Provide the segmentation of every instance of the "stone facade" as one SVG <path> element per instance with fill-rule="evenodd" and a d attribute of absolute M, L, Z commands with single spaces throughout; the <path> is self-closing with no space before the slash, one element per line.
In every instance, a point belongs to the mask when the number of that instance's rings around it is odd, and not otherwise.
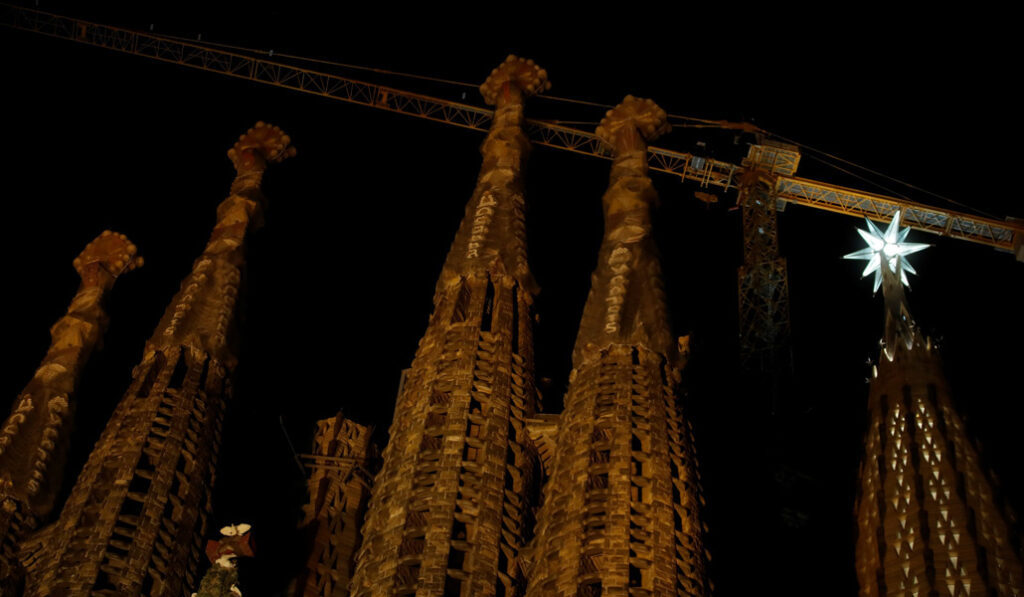
<path fill-rule="evenodd" d="M 869 392 L 869 421 L 856 508 L 857 521 L 856 568 L 862 597 L 943 595 L 954 597 L 993 596 L 1005 597 L 1024 595 L 1024 574 L 1019 553 L 1014 548 L 1006 512 L 997 506 L 993 486 L 982 468 L 977 451 L 965 432 L 964 424 L 954 407 L 938 354 L 925 339 L 915 332 L 911 348 L 897 342 L 892 362 L 882 355 Z"/>
<path fill-rule="evenodd" d="M 605 231 L 576 343 L 565 408 L 554 431 L 549 420 L 538 420 L 535 435 L 541 445 L 555 441 L 536 532 L 536 543 L 526 558 L 529 580 L 527 596 L 635 596 L 706 595 L 708 591 L 702 535 L 700 485 L 690 428 L 677 400 L 676 389 L 684 359 L 668 327 L 659 263 L 651 234 L 650 206 L 657 196 L 647 173 L 646 143 L 668 130 L 665 113 L 650 101 L 629 97 L 607 115 L 596 132 L 614 153 L 610 186 L 604 197 Z"/>
<path fill-rule="evenodd" d="M 304 457 L 306 466 L 312 469 L 309 481 L 310 500 L 304 509 L 303 528 L 312 535 L 312 547 L 305 568 L 296 581 L 295 597 L 336 597 L 348 595 L 348 586 L 352 577 L 356 552 L 361 542 L 360 528 L 369 499 L 378 457 L 376 446 L 371 441 L 373 428 L 354 423 L 339 412 L 337 416 L 319 421 L 314 439 L 314 453 Z"/>
<path fill-rule="evenodd" d="M 125 236 L 108 230 L 89 243 L 73 263 L 82 281 L 65 314 L 51 329 L 51 345 L 39 368 L 16 400 L 11 413 L 0 428 L 0 595 L 16 594 L 25 574 L 18 555 L 22 541 L 53 508 L 56 494 L 60 488 L 67 452 L 74 407 L 74 395 L 82 370 L 101 338 L 108 321 L 101 302 L 120 275 L 142 265 L 142 257 L 136 257 L 136 247 Z"/>
<path fill-rule="evenodd" d="M 410 595 L 480 597 L 517 594 L 523 585 L 516 558 L 531 520 L 530 492 L 534 484 L 535 457 L 529 449 L 524 422 L 537 409 L 533 378 L 531 308 L 535 287 L 526 260 L 522 167 L 530 144 L 522 129 L 524 98 L 547 87 L 546 73 L 530 61 L 510 56 L 480 87 L 486 102 L 497 105 L 491 129 L 482 147 L 483 163 L 479 178 L 437 284 L 433 312 L 397 402 L 381 472 L 376 477 L 351 590 L 353 597 Z"/>
<path fill-rule="evenodd" d="M 225 407 L 231 392 L 229 376 L 236 363 L 230 340 L 244 254 L 246 233 L 259 222 L 264 200 L 259 185 L 267 164 L 295 154 L 288 137 L 275 127 L 257 123 L 228 153 L 238 172 L 229 197 L 220 204 L 212 236 L 145 348 L 142 361 L 133 372 L 133 380 L 89 457 L 57 521 L 46 533 L 36 565 L 30 569 L 26 596 L 142 595 L 179 597 L 196 584 Z"/>

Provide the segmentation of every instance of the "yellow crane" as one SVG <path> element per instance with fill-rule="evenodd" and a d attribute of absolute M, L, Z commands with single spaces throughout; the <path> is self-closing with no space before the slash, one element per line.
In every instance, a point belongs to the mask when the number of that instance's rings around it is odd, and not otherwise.
<path fill-rule="evenodd" d="M 764 140 L 752 146 L 741 165 L 669 149 L 650 147 L 647 154 L 651 169 L 698 183 L 697 198 L 710 202 L 718 199 L 711 191 L 736 190 L 743 221 L 744 261 L 738 273 L 741 360 L 748 371 L 761 373 L 776 379 L 790 369 L 788 276 L 785 259 L 779 255 L 776 213 L 790 203 L 887 223 L 899 211 L 903 226 L 937 235 L 974 242 L 1015 254 L 1017 261 L 1024 261 L 1024 221 L 1002 221 L 795 176 L 801 156 L 796 146 Z M 8 4 L 0 3 L 0 24 L 17 29 L 328 98 L 485 132 L 490 127 L 491 110 L 301 67 L 279 61 L 161 35 L 105 25 Z M 594 133 L 550 122 L 528 119 L 528 132 L 533 143 L 607 160 L 611 158 Z M 749 124 L 707 121 L 701 126 L 747 131 L 760 135 L 761 131 Z"/>
<path fill-rule="evenodd" d="M 0 25 L 243 79 L 484 132 L 489 128 L 491 112 L 487 109 L 252 56 L 144 32 L 104 25 L 0 2 Z M 1001 221 L 831 184 L 795 177 L 800 153 L 777 145 L 752 147 L 748 160 L 756 161 L 775 176 L 775 195 L 781 201 L 888 223 L 897 209 L 903 209 L 903 225 L 946 237 L 962 239 L 1017 253 L 1017 259 L 1024 262 L 1024 222 Z M 650 169 L 679 176 L 705 187 L 716 187 L 723 190 L 737 189 L 745 166 L 653 146 L 649 150 Z M 593 132 L 530 119 L 529 130 L 533 143 L 610 160 L 610 154 L 601 146 Z"/>

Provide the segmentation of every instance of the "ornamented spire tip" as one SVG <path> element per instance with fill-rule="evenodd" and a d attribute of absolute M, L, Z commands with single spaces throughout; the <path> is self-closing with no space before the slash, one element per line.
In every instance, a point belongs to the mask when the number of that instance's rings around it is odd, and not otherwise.
<path fill-rule="evenodd" d="M 238 171 L 251 167 L 252 161 L 252 154 L 257 154 L 266 161 L 277 163 L 296 155 L 296 149 L 290 145 L 291 138 L 278 127 L 259 121 L 244 134 L 240 135 L 238 142 L 226 152 Z"/>
<path fill-rule="evenodd" d="M 120 275 L 142 266 L 145 260 L 140 256 L 136 256 L 137 247 L 123 234 L 107 230 L 90 242 L 73 262 L 73 266 L 83 279 L 95 275 L 96 268 L 102 267 L 112 276 L 116 278 Z"/>
<path fill-rule="evenodd" d="M 650 99 L 637 98 L 631 95 L 627 95 L 622 102 L 612 109 L 607 111 L 596 130 L 597 136 L 607 145 L 615 147 L 620 136 L 635 131 L 641 135 L 645 142 L 651 142 L 670 131 L 671 127 L 668 122 L 666 112 Z"/>
<path fill-rule="evenodd" d="M 907 273 L 916 274 L 916 271 L 906 258 L 906 256 L 923 250 L 931 246 L 930 244 L 904 242 L 911 228 L 899 229 L 901 210 L 897 210 L 885 231 L 880 230 L 870 219 L 866 219 L 868 230 L 856 229 L 868 245 L 867 248 L 844 255 L 844 259 L 855 259 L 869 261 L 862 274 L 865 277 L 874 272 L 874 289 L 876 293 L 882 283 L 883 273 L 882 269 L 883 263 L 891 274 L 900 276 L 900 282 L 909 287 Z"/>
<path fill-rule="evenodd" d="M 502 64 L 493 69 L 490 75 L 480 87 L 480 91 L 487 105 L 495 105 L 502 87 L 506 83 L 514 84 L 526 97 L 551 89 L 551 84 L 547 78 L 547 72 L 538 65 L 531 59 L 524 59 L 510 54 Z"/>

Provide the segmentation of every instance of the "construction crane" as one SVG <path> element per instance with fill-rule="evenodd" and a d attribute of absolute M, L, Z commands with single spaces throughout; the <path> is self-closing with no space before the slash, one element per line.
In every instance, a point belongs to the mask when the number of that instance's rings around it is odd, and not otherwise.
<path fill-rule="evenodd" d="M 485 132 L 489 127 L 491 110 L 264 59 L 143 32 L 109 26 L 21 7 L 0 3 L 0 24 L 13 28 L 298 91 Z M 991 246 L 997 249 L 1016 252 L 1018 260 L 1024 261 L 1024 223 L 1001 221 L 796 177 L 799 153 L 770 146 L 754 146 L 748 159 L 753 159 L 775 177 L 774 194 L 779 201 L 888 222 L 897 209 L 904 209 L 903 224 L 914 229 Z M 744 166 L 651 146 L 649 153 L 651 169 L 724 190 L 737 189 Z M 607 159 L 612 159 L 593 133 L 561 125 L 531 120 L 529 126 L 532 141 L 541 145 Z"/>
<path fill-rule="evenodd" d="M 794 176 L 801 158 L 796 146 L 766 141 L 753 145 L 740 165 L 680 151 L 650 147 L 648 157 L 651 169 L 696 182 L 701 189 L 736 190 L 743 221 L 744 263 L 738 271 L 741 360 L 747 370 L 780 375 L 792 368 L 789 343 L 789 305 L 786 263 L 778 251 L 777 212 L 790 203 L 886 223 L 899 210 L 903 226 L 950 238 L 961 239 L 1014 253 L 1018 261 L 1024 261 L 1024 221 L 1001 221 Z M 491 110 L 235 52 L 205 45 L 0 3 L 0 24 L 17 29 L 302 92 L 484 132 L 489 129 Z M 550 122 L 528 120 L 528 131 L 533 143 L 604 159 L 612 157 L 593 133 Z M 748 130 L 750 125 L 731 125 L 724 127 Z"/>

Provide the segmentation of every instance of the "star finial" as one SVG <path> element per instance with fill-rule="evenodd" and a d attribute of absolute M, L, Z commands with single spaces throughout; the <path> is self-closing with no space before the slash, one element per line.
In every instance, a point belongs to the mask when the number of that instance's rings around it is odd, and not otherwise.
<path fill-rule="evenodd" d="M 862 274 L 866 276 L 875 273 L 873 291 L 877 292 L 882 283 L 883 264 L 893 276 L 898 273 L 901 283 L 909 287 L 908 272 L 915 275 L 916 271 L 906 258 L 906 256 L 928 248 L 929 244 L 904 242 L 911 228 L 899 229 L 901 210 L 897 210 L 885 231 L 881 231 L 870 219 L 866 219 L 868 230 L 857 229 L 857 231 L 868 244 L 867 248 L 844 255 L 844 259 L 856 259 L 869 261 Z"/>

